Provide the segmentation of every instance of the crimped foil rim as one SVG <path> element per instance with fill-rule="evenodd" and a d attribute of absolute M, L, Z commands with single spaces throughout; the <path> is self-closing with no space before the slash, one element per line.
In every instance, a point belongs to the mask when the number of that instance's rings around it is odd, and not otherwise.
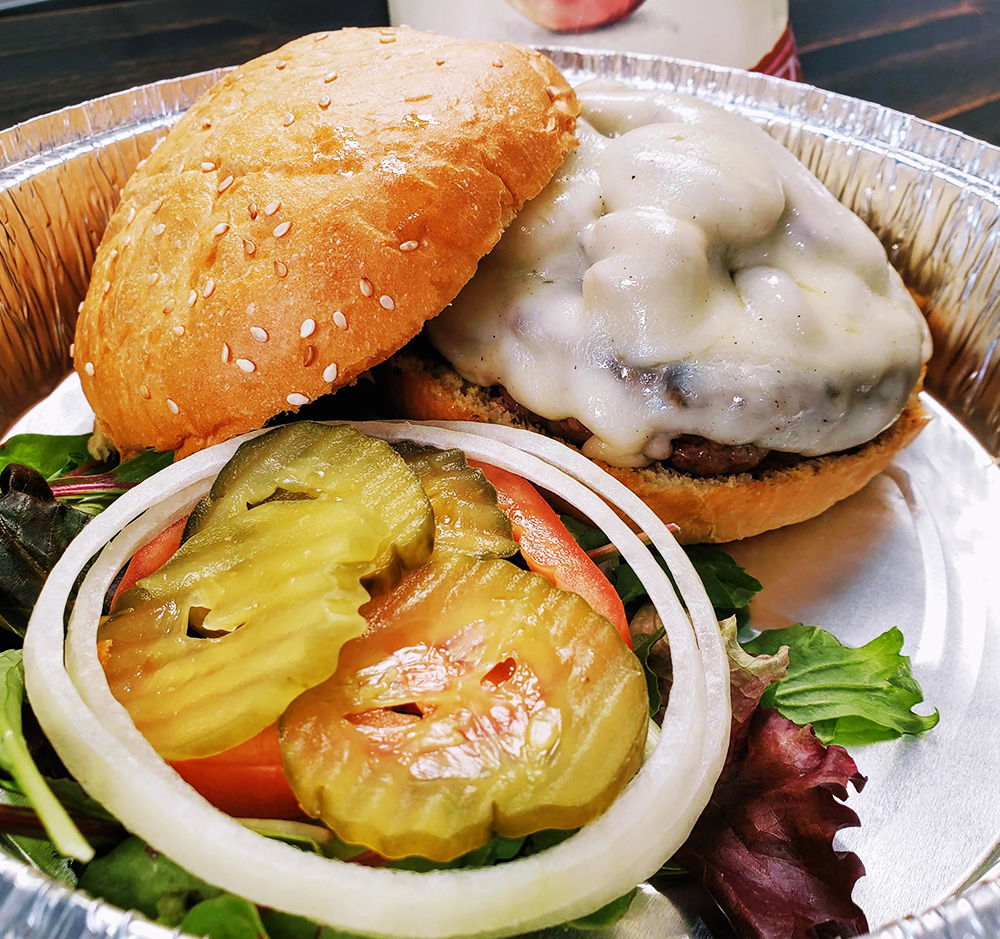
<path fill-rule="evenodd" d="M 771 130 L 779 124 L 794 130 L 805 128 L 845 143 L 859 151 L 876 151 L 995 207 L 1000 219 L 1000 149 L 966 135 L 880 105 L 790 81 L 733 69 L 639 54 L 588 51 L 559 46 L 542 48 L 575 82 L 591 76 L 614 77 L 640 87 L 661 87 L 692 94 L 747 115 Z M 0 132 L 0 196 L 65 160 L 173 124 L 193 100 L 230 69 L 218 69 L 138 86 L 40 116 Z M 43 936 L 47 939 L 165 939 L 179 934 L 57 883 L 17 860 L 0 854 L 0 925 L 6 935 Z M 924 912 L 912 914 L 868 934 L 876 939 L 957 939 L 971 934 L 1000 936 L 1000 875 L 993 875 Z M 942 398 L 963 420 L 975 413 L 975 385 L 970 389 L 937 389 Z M 1000 423 L 972 429 L 992 454 L 1000 454 Z M 89 133 L 84 136 L 74 131 L 70 116 L 85 116 Z"/>

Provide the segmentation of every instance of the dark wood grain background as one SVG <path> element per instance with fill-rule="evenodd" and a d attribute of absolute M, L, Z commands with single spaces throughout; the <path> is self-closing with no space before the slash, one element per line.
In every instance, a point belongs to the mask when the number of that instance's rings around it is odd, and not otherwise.
<path fill-rule="evenodd" d="M 52 0 L 42 3 L 0 0 L 0 128 L 50 110 L 132 85 L 242 61 L 310 30 L 348 25 L 379 25 L 388 22 L 385 0 L 283 0 Z M 806 80 L 821 87 L 878 102 L 1000 144 L 1000 0 L 791 0 L 790 17 L 799 45 Z"/>

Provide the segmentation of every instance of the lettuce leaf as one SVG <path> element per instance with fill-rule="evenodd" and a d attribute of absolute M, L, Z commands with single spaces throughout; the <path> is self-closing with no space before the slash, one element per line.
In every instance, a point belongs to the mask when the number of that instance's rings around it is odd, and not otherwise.
<path fill-rule="evenodd" d="M 809 939 L 818 935 L 857 936 L 868 931 L 864 915 L 851 898 L 852 887 L 865 870 L 856 855 L 834 851 L 832 840 L 841 828 L 859 825 L 856 814 L 841 802 L 847 795 L 848 782 L 860 791 L 866 781 L 843 747 L 825 747 L 808 728 L 800 728 L 772 709 L 758 708 L 734 737 L 735 746 L 710 801 L 675 860 L 705 885 L 726 913 L 740 939 Z"/>
<path fill-rule="evenodd" d="M 67 546 L 85 525 L 89 516 L 55 500 L 48 484 L 37 471 L 15 463 L 0 471 L 0 616 L 4 627 L 22 638 L 31 612 L 45 579 Z"/>
<path fill-rule="evenodd" d="M 88 452 L 89 434 L 66 436 L 35 434 L 19 434 L 0 445 L 0 471 L 8 465 L 19 464 L 33 468 L 48 481 L 63 476 L 93 461 Z"/>
<path fill-rule="evenodd" d="M 745 645 L 749 652 L 772 653 L 784 646 L 789 649 L 789 667 L 785 677 L 766 691 L 761 706 L 774 707 L 785 717 L 801 727 L 811 723 L 818 738 L 824 742 L 850 746 L 894 739 L 904 734 L 919 734 L 935 726 L 939 718 L 937 710 L 925 715 L 914 713 L 911 708 L 923 701 L 922 691 L 912 675 L 909 658 L 902 655 L 903 637 L 899 629 L 892 628 L 860 648 L 845 647 L 833 635 L 819 627 L 800 625 L 764 632 Z"/>

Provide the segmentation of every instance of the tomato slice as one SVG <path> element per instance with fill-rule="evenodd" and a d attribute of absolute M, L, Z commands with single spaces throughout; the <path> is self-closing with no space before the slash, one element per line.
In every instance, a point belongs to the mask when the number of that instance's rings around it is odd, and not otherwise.
<path fill-rule="evenodd" d="M 628 647 L 632 648 L 631 637 L 623 604 L 615 589 L 589 556 L 583 551 L 554 511 L 531 483 L 519 476 L 489 464 L 470 459 L 469 464 L 479 468 L 497 491 L 499 504 L 511 520 L 514 536 L 530 569 L 542 574 L 555 586 L 581 595 L 594 610 L 610 620 Z"/>
<path fill-rule="evenodd" d="M 112 607 L 121 594 L 135 586 L 138 581 L 159 569 L 179 548 L 188 516 L 185 516 L 174 523 L 141 548 L 134 554 L 114 595 Z"/>
<path fill-rule="evenodd" d="M 214 805 L 229 815 L 241 817 L 297 820 L 307 818 L 287 782 L 281 760 L 276 722 L 243 743 L 213 756 L 170 763 L 180 776 Z"/>

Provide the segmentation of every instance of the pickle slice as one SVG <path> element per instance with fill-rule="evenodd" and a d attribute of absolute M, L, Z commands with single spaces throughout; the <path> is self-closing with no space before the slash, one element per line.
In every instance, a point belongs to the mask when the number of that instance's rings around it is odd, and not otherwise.
<path fill-rule="evenodd" d="M 359 608 L 370 597 L 359 581 L 391 537 L 383 521 L 361 505 L 327 500 L 270 503 L 211 525 L 189 539 L 164 566 L 125 593 L 98 631 L 99 652 L 112 693 L 127 708 L 137 727 L 164 758 L 178 760 L 210 755 L 241 743 L 272 723 L 296 695 L 333 675 L 342 645 L 367 627 Z"/>
<path fill-rule="evenodd" d="M 366 846 L 389 858 L 417 855 L 445 862 L 486 842 L 492 831 L 514 837 L 545 828 L 574 828 L 594 818 L 607 807 L 639 767 L 648 721 L 648 699 L 641 667 L 606 619 L 596 615 L 580 597 L 552 587 L 544 578 L 501 560 L 440 555 L 364 608 L 370 629 L 343 648 L 335 676 L 296 698 L 279 721 L 283 763 L 294 793 L 307 813 L 322 819 L 343 841 Z"/>
<path fill-rule="evenodd" d="M 509 557 L 517 553 L 518 547 L 513 538 L 510 520 L 497 503 L 496 491 L 479 469 L 469 466 L 462 451 L 455 449 L 444 450 L 403 442 L 394 446 L 410 469 L 417 475 L 430 501 L 435 517 L 434 547 L 438 552 L 447 550 L 478 557 Z"/>
<path fill-rule="evenodd" d="M 264 503 L 300 499 L 335 499 L 364 505 L 383 519 L 392 535 L 363 581 L 373 592 L 391 588 L 403 571 L 417 567 L 431 555 L 434 533 L 434 515 L 428 499 L 416 476 L 386 442 L 365 435 L 348 425 L 332 426 L 310 422 L 296 422 L 275 429 L 242 444 L 220 473 L 207 496 L 191 514 L 184 537 Z"/>

